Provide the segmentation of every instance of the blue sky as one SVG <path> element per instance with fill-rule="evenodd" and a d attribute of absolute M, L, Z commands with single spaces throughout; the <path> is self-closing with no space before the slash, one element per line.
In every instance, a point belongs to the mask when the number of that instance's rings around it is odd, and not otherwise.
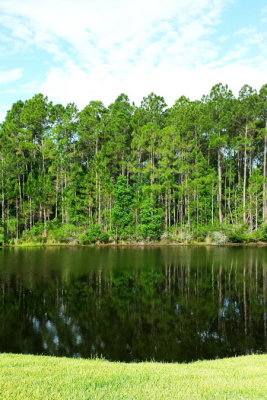
<path fill-rule="evenodd" d="M 208 93 L 211 87 L 218 82 L 227 83 L 236 95 L 243 84 L 247 83 L 258 89 L 267 82 L 267 0 L 101 0 L 24 0 L 0 0 L 0 119 L 4 117 L 6 111 L 17 100 L 30 98 L 36 93 L 42 92 L 52 100 L 64 104 L 74 101 L 80 109 L 92 100 L 101 100 L 108 106 L 122 91 L 138 104 L 142 98 L 152 91 L 164 97 L 170 106 L 182 94 L 194 99 Z"/>

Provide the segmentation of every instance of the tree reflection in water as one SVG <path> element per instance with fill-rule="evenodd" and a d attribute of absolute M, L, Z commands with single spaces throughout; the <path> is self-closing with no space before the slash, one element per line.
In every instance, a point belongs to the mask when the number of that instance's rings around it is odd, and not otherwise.
<path fill-rule="evenodd" d="M 267 248 L 193 247 L 109 248 L 60 248 L 4 250 L 0 254 L 0 319 L 0 352 L 44 354 L 77 357 L 102 356 L 110 360 L 135 361 L 148 360 L 185 362 L 198 359 L 207 359 L 244 354 L 265 352 L 267 348 L 266 304 L 267 290 Z"/>

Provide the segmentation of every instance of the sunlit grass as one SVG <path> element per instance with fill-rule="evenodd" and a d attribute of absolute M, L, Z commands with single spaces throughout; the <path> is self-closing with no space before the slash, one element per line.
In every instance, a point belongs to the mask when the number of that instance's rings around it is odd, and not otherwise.
<path fill-rule="evenodd" d="M 169 364 L 149 362 L 145 363 L 133 363 L 129 364 L 96 360 L 73 359 L 22 355 L 0 354 L 0 399 L 18 399 L 22 400 L 33 399 L 60 399 L 69 400 L 73 399 L 108 400 L 142 400 L 209 399 L 258 399 L 267 399 L 267 355 L 241 357 L 211 361 L 201 361 L 190 364 Z"/>

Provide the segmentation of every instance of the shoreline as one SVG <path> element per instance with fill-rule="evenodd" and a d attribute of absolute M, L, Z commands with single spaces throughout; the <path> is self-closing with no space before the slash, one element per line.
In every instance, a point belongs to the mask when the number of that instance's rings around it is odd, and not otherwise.
<path fill-rule="evenodd" d="M 8 245 L 0 246 L 1 249 L 15 248 L 34 247 L 97 247 L 136 247 L 140 248 L 145 247 L 267 247 L 267 242 L 258 242 L 236 243 L 231 242 L 220 244 L 216 243 L 198 242 L 185 243 L 169 242 L 162 242 L 139 242 L 103 243 L 82 244 L 76 243 L 49 243 L 33 242 Z"/>

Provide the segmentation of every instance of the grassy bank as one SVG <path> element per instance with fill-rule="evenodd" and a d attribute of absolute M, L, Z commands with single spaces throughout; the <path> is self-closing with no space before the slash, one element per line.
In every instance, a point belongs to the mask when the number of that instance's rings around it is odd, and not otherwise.
<path fill-rule="evenodd" d="M 5 354 L 0 354 L 0 400 L 18 399 L 23 400 L 33 399 L 66 400 L 76 399 L 104 400 L 144 400 L 207 399 L 248 399 L 267 399 L 267 355 L 239 357 L 235 358 L 210 361 L 201 361 L 189 364 L 133 363 L 134 364 L 114 363 L 101 360 L 93 360 L 58 358 L 51 357 Z"/>

